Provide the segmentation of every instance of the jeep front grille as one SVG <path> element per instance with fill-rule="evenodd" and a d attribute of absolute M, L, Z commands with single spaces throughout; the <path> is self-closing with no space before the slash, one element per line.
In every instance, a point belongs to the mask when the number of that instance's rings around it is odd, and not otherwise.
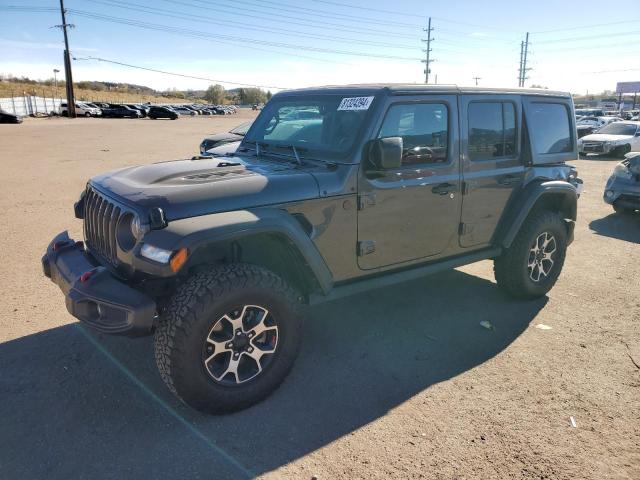
<path fill-rule="evenodd" d="M 116 228 L 122 213 L 122 209 L 106 197 L 95 190 L 88 185 L 86 192 L 84 210 L 84 224 L 85 240 L 90 250 L 94 253 L 98 254 L 113 265 L 117 265 L 117 255 Z"/>

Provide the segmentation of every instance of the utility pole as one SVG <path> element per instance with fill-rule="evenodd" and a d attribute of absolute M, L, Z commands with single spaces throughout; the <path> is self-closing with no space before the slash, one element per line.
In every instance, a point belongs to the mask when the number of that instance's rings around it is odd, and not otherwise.
<path fill-rule="evenodd" d="M 527 72 L 531 69 L 527 68 L 527 61 L 529 45 L 529 32 L 527 32 L 524 44 L 524 48 L 522 68 L 522 85 L 520 86 L 524 87 L 525 85 L 525 81 L 528 77 L 527 76 Z"/>
<path fill-rule="evenodd" d="M 427 32 L 427 39 L 421 39 L 422 42 L 426 42 L 427 48 L 422 50 L 426 55 L 426 59 L 420 61 L 425 64 L 425 71 L 424 69 L 425 77 L 425 84 L 429 84 L 430 65 L 434 60 L 430 58 L 431 48 L 431 43 L 434 39 L 430 36 L 433 29 L 431 26 L 431 16 L 428 19 L 428 25 L 427 29 L 423 29 L 423 31 Z"/>
<path fill-rule="evenodd" d="M 521 44 L 520 58 L 519 65 L 518 83 L 518 87 L 522 87 L 523 85 L 523 68 L 524 48 L 524 41 L 522 41 Z"/>
<path fill-rule="evenodd" d="M 67 110 L 69 118 L 76 118 L 75 103 L 74 91 L 72 73 L 71 60 L 69 50 L 67 27 L 72 27 L 74 26 L 66 23 L 65 9 L 64 7 L 63 0 L 60 0 L 60 5 L 62 21 L 62 25 L 59 26 L 63 31 L 65 44 L 64 59 L 67 101 Z"/>
<path fill-rule="evenodd" d="M 475 80 L 475 85 L 478 86 L 478 80 L 482 79 L 481 78 L 481 77 L 476 76 L 472 78 Z"/>

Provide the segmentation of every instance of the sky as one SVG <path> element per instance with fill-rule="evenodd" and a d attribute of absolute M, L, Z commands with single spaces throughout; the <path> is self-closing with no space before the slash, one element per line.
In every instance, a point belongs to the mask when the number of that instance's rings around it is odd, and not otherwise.
<path fill-rule="evenodd" d="M 615 89 L 616 81 L 640 81 L 640 0 L 626 0 L 620 8 L 604 7 L 602 0 L 472 1 L 399 0 L 395 2 L 372 0 L 66 0 L 67 22 L 75 26 L 69 32 L 74 81 L 91 80 L 135 83 L 158 89 L 204 89 L 214 82 L 231 89 L 241 84 L 262 86 L 270 90 L 332 84 L 365 83 L 424 83 L 424 55 L 427 19 L 432 16 L 431 83 L 475 85 L 497 87 L 517 87 L 521 43 L 529 31 L 528 78 L 525 86 L 538 85 L 579 94 Z M 59 0 L 0 0 L 0 73 L 39 79 L 53 78 L 53 68 L 63 71 L 63 37 L 60 25 Z M 202 80 L 137 69 L 95 59 L 99 59 L 208 79 Z"/>

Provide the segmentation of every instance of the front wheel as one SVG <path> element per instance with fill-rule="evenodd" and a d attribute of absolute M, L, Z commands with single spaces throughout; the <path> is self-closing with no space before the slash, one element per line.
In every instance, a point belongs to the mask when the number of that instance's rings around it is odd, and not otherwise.
<path fill-rule="evenodd" d="M 615 203 L 612 205 L 615 212 L 619 214 L 628 215 L 633 213 L 634 211 L 633 209 L 625 207 L 623 207 Z"/>
<path fill-rule="evenodd" d="M 262 400 L 278 387 L 290 371 L 298 351 L 301 337 L 301 322 L 300 305 L 296 294 L 280 277 L 260 267 L 246 264 L 228 264 L 191 277 L 178 289 L 161 319 L 155 334 L 155 358 L 162 378 L 170 390 L 185 403 L 198 410 L 216 414 L 244 409 Z"/>
<path fill-rule="evenodd" d="M 565 259 L 567 244 L 567 231 L 563 220 L 560 215 L 549 211 L 539 211 L 532 214 L 524 223 L 511 246 L 499 257 L 494 260 L 494 273 L 498 285 L 510 295 L 517 298 L 532 299 L 544 296 L 555 284 L 562 269 Z"/>
<path fill-rule="evenodd" d="M 615 155 L 619 158 L 625 158 L 625 155 L 631 151 L 631 146 L 628 144 L 615 148 Z"/>

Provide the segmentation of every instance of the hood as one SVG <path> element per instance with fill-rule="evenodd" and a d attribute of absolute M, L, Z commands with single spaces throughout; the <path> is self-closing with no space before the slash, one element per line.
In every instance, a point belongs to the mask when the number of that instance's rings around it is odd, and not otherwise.
<path fill-rule="evenodd" d="M 253 157 L 226 156 L 220 157 L 170 161 L 128 168 L 104 174 L 91 179 L 91 185 L 106 194 L 114 197 L 138 210 L 146 210 L 157 207 L 162 208 L 168 221 L 208 214 L 260 206 L 317 198 L 319 194 L 317 181 L 307 168 L 293 166 L 284 160 L 258 160 Z"/>
<path fill-rule="evenodd" d="M 579 139 L 584 142 L 588 142 L 592 141 L 597 142 L 603 142 L 607 141 L 611 142 L 618 141 L 626 141 L 634 137 L 630 135 L 623 135 L 601 134 L 596 133 L 594 134 L 587 135 Z"/>

